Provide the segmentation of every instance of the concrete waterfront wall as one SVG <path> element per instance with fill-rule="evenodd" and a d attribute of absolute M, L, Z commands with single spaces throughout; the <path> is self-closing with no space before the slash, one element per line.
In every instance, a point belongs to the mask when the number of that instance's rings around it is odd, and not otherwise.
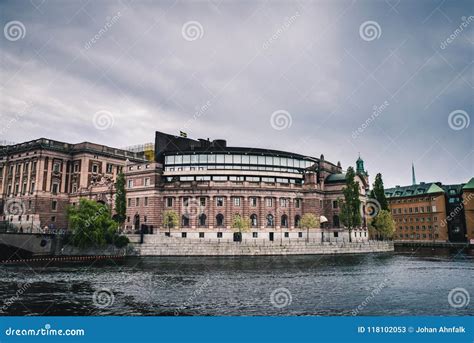
<path fill-rule="evenodd" d="M 392 242 L 373 241 L 357 243 L 323 243 L 316 241 L 307 242 L 302 240 L 296 241 L 276 241 L 272 242 L 244 241 L 240 243 L 227 240 L 218 241 L 214 240 L 198 240 L 186 238 L 162 237 L 145 237 L 144 243 L 139 244 L 139 238 L 132 235 L 128 237 L 133 242 L 132 245 L 135 255 L 142 256 L 234 256 L 281 255 L 344 254 L 372 253 L 383 252 L 390 252 L 394 250 L 394 246 Z"/>

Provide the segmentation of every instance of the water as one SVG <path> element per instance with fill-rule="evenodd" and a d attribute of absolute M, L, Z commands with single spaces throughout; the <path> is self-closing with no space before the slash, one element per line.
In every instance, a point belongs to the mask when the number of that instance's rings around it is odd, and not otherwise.
<path fill-rule="evenodd" d="M 214 257 L 168 257 L 130 258 L 122 261 L 70 262 L 34 264 L 6 265 L 0 267 L 0 291 L 4 315 L 252 315 L 428 315 L 474 315 L 474 299 L 467 305 L 460 308 L 449 306 L 448 293 L 455 288 L 462 288 L 474 298 L 474 254 L 472 250 L 456 253 L 440 250 L 418 250 L 415 254 L 409 249 L 390 254 L 334 256 Z"/>

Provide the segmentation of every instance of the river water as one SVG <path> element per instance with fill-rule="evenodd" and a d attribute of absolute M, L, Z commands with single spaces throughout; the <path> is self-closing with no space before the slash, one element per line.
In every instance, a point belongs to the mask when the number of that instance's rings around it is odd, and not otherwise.
<path fill-rule="evenodd" d="M 319 256 L 227 257 L 153 257 L 108 261 L 26 263 L 0 266 L 1 314 L 6 315 L 234 315 L 432 315 L 474 315 L 474 254 L 472 250 L 457 252 L 445 250 L 419 249 L 415 251 L 407 249 L 393 253 L 359 255 Z"/>

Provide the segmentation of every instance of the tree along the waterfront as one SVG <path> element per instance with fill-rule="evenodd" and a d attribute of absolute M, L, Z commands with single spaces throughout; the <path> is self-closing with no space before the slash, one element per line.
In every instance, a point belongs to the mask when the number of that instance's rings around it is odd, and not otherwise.
<path fill-rule="evenodd" d="M 392 239 L 395 231 L 395 222 L 389 210 L 380 210 L 378 214 L 373 218 L 369 219 L 369 228 L 371 236 L 375 236 L 378 240 L 383 239 L 381 240 Z"/>
<path fill-rule="evenodd" d="M 117 222 L 112 219 L 108 207 L 104 204 L 99 203 L 95 201 L 86 199 L 80 199 L 78 206 L 69 206 L 67 212 L 69 227 L 72 233 L 69 242 L 73 245 L 81 248 L 94 247 L 102 247 L 108 244 L 113 244 L 120 248 L 126 246 L 129 242 L 127 237 L 119 235 Z"/>
<path fill-rule="evenodd" d="M 179 222 L 179 220 L 178 216 L 176 212 L 172 210 L 165 210 L 163 214 L 163 226 L 168 229 L 168 234 L 170 234 L 170 229 L 175 227 L 178 226 Z"/>
<path fill-rule="evenodd" d="M 349 231 L 349 241 L 352 242 L 352 230 L 355 228 L 360 226 L 362 220 L 360 210 L 361 202 L 359 196 L 359 182 L 355 181 L 355 173 L 353 167 L 349 167 L 346 173 L 346 184 L 343 190 L 344 200 L 340 201 L 340 209 L 341 207 L 340 217 L 341 221 Z"/>
<path fill-rule="evenodd" d="M 380 205 L 380 209 L 378 210 L 388 210 L 388 202 L 385 193 L 384 186 L 381 173 L 378 173 L 375 178 L 375 180 L 373 184 L 373 188 L 370 193 L 370 198 L 375 199 L 378 203 Z"/>
<path fill-rule="evenodd" d="M 306 239 L 307 242 L 309 242 L 309 229 L 318 228 L 320 227 L 320 223 L 319 220 L 314 214 L 310 213 L 305 213 L 301 218 L 300 222 L 299 227 L 307 230 Z"/>
<path fill-rule="evenodd" d="M 116 213 L 114 216 L 114 218 L 122 229 L 126 219 L 126 196 L 125 181 L 125 177 L 123 173 L 119 173 L 115 185 L 116 192 L 115 199 L 115 209 Z"/>

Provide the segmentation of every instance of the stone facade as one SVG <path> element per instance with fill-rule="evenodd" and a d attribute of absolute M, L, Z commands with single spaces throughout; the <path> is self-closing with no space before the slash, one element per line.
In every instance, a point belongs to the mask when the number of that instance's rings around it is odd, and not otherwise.
<path fill-rule="evenodd" d="M 327 222 L 321 225 L 327 230 L 326 240 L 330 237 L 342 238 L 345 233 L 339 218 L 339 199 L 343 198 L 342 189 L 345 184 L 345 176 L 340 165 L 325 161 L 323 155 L 319 158 L 308 158 L 295 154 L 271 150 L 226 147 L 225 141 L 195 141 L 158 133 L 156 162 L 150 163 L 128 164 L 125 169 L 127 184 L 127 218 L 124 229 L 129 233 L 136 233 L 143 229 L 147 232 L 174 237 L 190 238 L 233 239 L 236 229 L 232 228 L 232 220 L 236 214 L 250 219 L 252 227 L 241 235 L 243 239 L 249 238 L 258 240 L 305 239 L 323 239 L 322 230 L 304 230 L 299 227 L 299 222 L 305 213 L 312 213 L 318 218 L 326 218 Z M 368 175 L 361 167 L 356 177 L 360 187 L 361 199 L 364 204 L 368 187 Z M 179 217 L 179 226 L 172 228 L 163 228 L 163 215 L 164 211 L 174 211 Z M 364 224 L 360 229 L 354 232 L 353 239 L 368 240 L 367 230 Z M 168 148 L 161 148 L 159 144 L 172 147 L 180 146 L 178 151 Z M 170 141 L 160 141 L 161 135 L 169 136 Z M 285 158 L 285 169 L 276 164 Z M 247 154 L 249 165 L 242 164 Z M 193 152 L 185 151 L 192 145 Z M 172 162 L 166 155 L 174 157 Z M 253 157 L 256 165 L 251 165 Z"/>
<path fill-rule="evenodd" d="M 145 160 L 141 155 L 122 150 L 86 142 L 77 144 L 71 144 L 45 139 L 40 139 L 32 141 L 8 146 L 0 146 L 0 200 L 2 220 L 7 221 L 25 231 L 36 231 L 47 226 L 50 230 L 67 228 L 66 211 L 67 205 L 74 205 L 82 197 L 104 202 L 113 207 L 113 185 L 117 175 L 123 168 L 127 160 L 140 162 Z"/>

